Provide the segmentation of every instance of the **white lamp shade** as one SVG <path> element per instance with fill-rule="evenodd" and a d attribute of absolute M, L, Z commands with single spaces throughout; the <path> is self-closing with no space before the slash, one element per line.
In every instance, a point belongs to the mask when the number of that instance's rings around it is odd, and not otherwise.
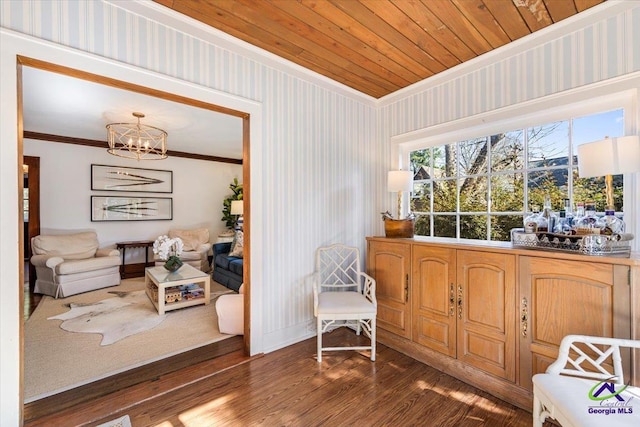
<path fill-rule="evenodd" d="M 411 171 L 398 170 L 396 171 L 388 171 L 388 191 L 391 192 L 412 192 L 413 179 Z"/>
<path fill-rule="evenodd" d="M 580 177 L 591 177 L 629 173 L 640 171 L 640 137 L 636 135 L 612 138 L 607 138 L 603 140 L 582 144 L 577 147 L 578 155 L 578 168 Z"/>
<path fill-rule="evenodd" d="M 243 200 L 233 200 L 235 201 L 231 201 L 231 209 L 230 211 L 231 215 L 243 215 Z"/>

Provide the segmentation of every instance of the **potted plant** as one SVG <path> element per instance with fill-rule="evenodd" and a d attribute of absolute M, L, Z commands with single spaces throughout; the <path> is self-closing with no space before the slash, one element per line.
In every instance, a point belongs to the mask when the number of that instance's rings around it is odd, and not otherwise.
<path fill-rule="evenodd" d="M 238 183 L 238 179 L 234 178 L 233 182 L 229 186 L 230 190 L 234 193 L 224 199 L 222 212 L 223 216 L 221 220 L 225 222 L 226 227 L 231 230 L 233 229 L 237 219 L 235 215 L 231 215 L 231 202 L 235 200 L 243 200 L 243 190 L 242 183 Z"/>

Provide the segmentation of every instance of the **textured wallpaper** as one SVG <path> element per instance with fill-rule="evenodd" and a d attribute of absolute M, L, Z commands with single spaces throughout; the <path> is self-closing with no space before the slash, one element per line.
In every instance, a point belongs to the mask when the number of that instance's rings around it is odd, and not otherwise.
<path fill-rule="evenodd" d="M 333 91 L 311 79 L 301 78 L 299 74 L 286 72 L 120 8 L 118 4 L 95 0 L 53 1 L 24 1 L 2 0 L 0 4 L 0 25 L 6 28 L 263 103 L 263 155 L 259 165 L 264 192 L 263 247 L 253 249 L 253 255 L 263 258 L 262 277 L 252 277 L 253 284 L 263 288 L 264 319 L 257 319 L 263 323 L 265 350 L 277 348 L 313 333 L 310 289 L 305 281 L 313 269 L 313 254 L 318 246 L 337 242 L 358 245 L 364 254 L 366 236 L 384 232 L 379 212 L 391 208 L 393 199 L 386 189 L 386 172 L 395 163 L 390 159 L 389 137 L 521 102 L 640 69 L 640 8 L 635 8 L 549 42 L 435 85 L 426 84 L 421 92 L 379 106 L 360 97 L 347 95 L 341 90 Z"/>

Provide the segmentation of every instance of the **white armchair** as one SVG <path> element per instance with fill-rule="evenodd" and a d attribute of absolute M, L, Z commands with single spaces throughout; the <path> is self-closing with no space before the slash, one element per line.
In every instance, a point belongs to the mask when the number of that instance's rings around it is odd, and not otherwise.
<path fill-rule="evenodd" d="M 544 374 L 533 375 L 534 392 L 533 427 L 542 427 L 546 418 L 553 418 L 564 427 L 592 427 L 612 426 L 623 427 L 640 426 L 640 387 L 628 386 L 624 376 L 622 355 L 626 348 L 640 348 L 640 341 L 633 340 L 575 335 L 568 335 L 563 338 L 557 359 Z"/>
<path fill-rule="evenodd" d="M 317 318 L 317 361 L 321 363 L 323 351 L 355 350 L 370 350 L 370 359 L 375 362 L 377 301 L 375 294 L 375 279 L 360 270 L 360 254 L 358 248 L 337 244 L 327 247 L 319 248 L 316 253 L 316 265 L 313 279 L 314 313 Z M 370 346 L 323 347 L 322 340 L 322 334 L 331 328 L 345 326 L 354 328 L 359 336 L 361 331 L 370 339 Z"/>
<path fill-rule="evenodd" d="M 182 241 L 184 245 L 182 254 L 179 257 L 182 261 L 206 273 L 210 272 L 210 265 L 208 261 L 208 256 L 211 250 L 210 236 L 208 228 L 198 228 L 196 229 L 175 229 L 169 230 L 168 237 L 173 238 L 179 237 Z M 156 265 L 161 265 L 165 262 L 156 258 Z"/>
<path fill-rule="evenodd" d="M 116 249 L 98 249 L 98 241 L 96 232 L 82 232 L 73 234 L 57 235 L 40 235 L 33 238 L 31 242 L 33 255 L 29 261 L 36 267 L 36 280 L 34 292 L 59 297 L 66 297 L 71 295 L 120 284 L 120 252 Z"/>

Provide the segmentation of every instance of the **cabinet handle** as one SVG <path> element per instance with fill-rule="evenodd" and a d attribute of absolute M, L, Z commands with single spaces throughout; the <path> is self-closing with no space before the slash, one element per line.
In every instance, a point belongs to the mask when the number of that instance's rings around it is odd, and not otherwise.
<path fill-rule="evenodd" d="M 450 286 L 450 301 L 449 299 L 450 305 L 450 316 L 454 317 L 455 315 L 455 288 L 453 283 L 451 283 Z"/>
<path fill-rule="evenodd" d="M 526 337 L 528 332 L 528 307 L 527 298 L 523 296 L 521 303 L 521 332 L 523 337 Z"/>
<path fill-rule="evenodd" d="M 463 298 L 463 289 L 461 285 L 458 285 L 458 318 L 461 319 L 462 319 L 462 314 L 463 308 L 462 310 Z"/>
<path fill-rule="evenodd" d="M 406 274 L 405 279 L 405 302 L 408 302 L 409 296 L 409 276 L 410 275 Z"/>

